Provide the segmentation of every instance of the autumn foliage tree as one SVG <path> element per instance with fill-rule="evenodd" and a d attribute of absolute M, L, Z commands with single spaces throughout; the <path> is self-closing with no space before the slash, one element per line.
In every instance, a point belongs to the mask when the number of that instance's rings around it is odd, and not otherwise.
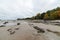
<path fill-rule="evenodd" d="M 37 13 L 36 16 L 31 17 L 31 19 L 41 19 L 52 20 L 60 19 L 60 7 L 57 7 L 57 8 L 50 10 L 49 10 L 46 12 L 41 13 Z"/>
<path fill-rule="evenodd" d="M 49 17 L 47 13 L 44 15 L 44 19 L 46 19 L 44 20 L 49 19 Z"/>
<path fill-rule="evenodd" d="M 35 17 L 35 19 L 40 19 L 41 18 L 41 14 L 39 12 Z"/>
<path fill-rule="evenodd" d="M 59 20 L 60 18 L 60 11 L 55 12 L 57 13 L 58 17 Z"/>

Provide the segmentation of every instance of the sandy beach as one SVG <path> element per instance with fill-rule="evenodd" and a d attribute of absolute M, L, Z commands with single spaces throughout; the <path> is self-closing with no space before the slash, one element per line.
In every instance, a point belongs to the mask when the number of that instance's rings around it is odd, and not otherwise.
<path fill-rule="evenodd" d="M 19 20 L 21 21 L 14 20 L 16 21 L 8 21 L 8 23 L 6 22 L 6 24 L 3 24 L 5 21 L 0 21 L 0 25 L 4 25 L 4 27 L 0 27 L 0 40 L 60 40 L 60 27 L 58 26 L 47 24 L 40 23 L 36 23 L 24 20 Z M 38 30 L 37 30 L 34 28 L 36 25 L 37 27 L 42 29 L 42 30 L 46 32 L 42 33 L 44 32 L 39 32 L 38 34 Z M 16 24 L 19 23 L 21 24 Z M 59 35 L 58 36 L 58 34 L 59 34 Z"/>

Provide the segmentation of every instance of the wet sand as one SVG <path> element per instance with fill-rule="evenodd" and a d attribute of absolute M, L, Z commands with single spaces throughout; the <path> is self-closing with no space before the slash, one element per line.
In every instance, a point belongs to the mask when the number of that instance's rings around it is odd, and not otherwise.
<path fill-rule="evenodd" d="M 13 21 L 15 22 L 11 21 L 8 21 L 8 23 L 3 25 L 5 25 L 5 27 L 0 27 L 0 40 L 60 40 L 60 36 L 59 36 L 56 34 L 52 32 L 47 31 L 47 29 L 52 30 L 50 31 L 55 31 L 60 32 L 60 27 L 52 25 L 49 25 L 41 23 L 33 23 L 29 21 L 30 22 L 23 20 L 24 21 L 19 20 L 21 21 Z M 36 26 L 43 29 L 45 32 L 46 33 L 37 33 L 37 30 L 32 27 Z M 20 23 L 20 25 L 17 25 L 17 23 Z M 0 22 L 0 23 L 4 23 L 2 22 Z"/>

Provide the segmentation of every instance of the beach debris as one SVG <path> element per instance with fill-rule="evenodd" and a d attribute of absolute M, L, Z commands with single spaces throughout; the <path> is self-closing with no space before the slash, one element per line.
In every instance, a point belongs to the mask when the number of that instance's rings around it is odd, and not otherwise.
<path fill-rule="evenodd" d="M 9 22 L 5 22 L 2 24 L 7 24 Z"/>
<path fill-rule="evenodd" d="M 20 23 L 17 23 L 17 25 L 20 25 Z"/>
<path fill-rule="evenodd" d="M 32 27 L 37 30 L 39 31 L 36 32 L 41 33 L 45 33 L 45 31 L 43 29 L 36 26 Z"/>

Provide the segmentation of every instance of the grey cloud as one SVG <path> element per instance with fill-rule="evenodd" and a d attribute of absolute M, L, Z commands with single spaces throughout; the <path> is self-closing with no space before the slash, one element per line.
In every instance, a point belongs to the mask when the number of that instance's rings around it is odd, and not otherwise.
<path fill-rule="evenodd" d="M 30 17 L 34 15 L 36 15 L 36 13 L 40 12 L 44 12 L 51 9 L 56 8 L 58 6 L 60 6 L 60 1 L 58 0 L 0 0 L 0 19 L 14 19 L 19 18 Z"/>

